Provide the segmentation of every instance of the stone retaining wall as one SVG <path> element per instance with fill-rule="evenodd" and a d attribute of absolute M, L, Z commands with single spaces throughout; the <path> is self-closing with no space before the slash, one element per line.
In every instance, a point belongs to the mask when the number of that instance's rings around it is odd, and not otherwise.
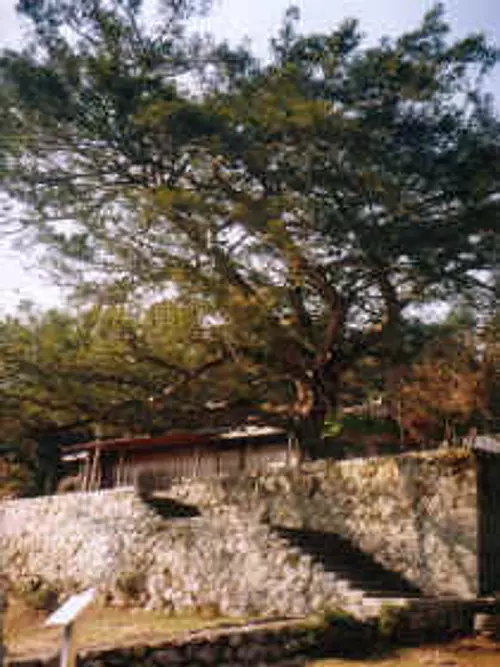
<path fill-rule="evenodd" d="M 250 513 L 219 504 L 195 518 L 165 519 L 158 515 L 131 490 L 118 492 L 79 493 L 56 497 L 8 502 L 0 506 L 0 550 L 3 555 L 5 571 L 18 589 L 34 593 L 46 587 L 68 592 L 95 585 L 116 603 L 132 601 L 148 608 L 159 608 L 178 613 L 209 607 L 226 616 L 259 615 L 272 617 L 299 616 L 337 605 L 341 602 L 334 577 L 309 557 L 292 548 Z"/>
<path fill-rule="evenodd" d="M 294 659 L 294 665 L 304 664 L 307 654 L 312 655 L 316 646 L 325 644 L 325 631 L 295 627 L 284 624 L 277 624 L 263 629 L 255 628 L 202 632 L 188 638 L 165 642 L 155 645 L 139 645 L 123 648 L 99 649 L 79 652 L 78 667 L 150 667 L 215 667 L 229 667 L 290 664 L 289 660 Z M 7 663 L 7 667 L 50 667 L 58 665 L 57 656 L 52 658 L 23 660 L 12 659 Z"/>
<path fill-rule="evenodd" d="M 438 450 L 429 453 L 334 462 L 323 461 L 304 466 L 300 472 L 291 470 L 264 475 L 257 479 L 215 480 L 211 482 L 178 484 L 170 490 L 170 496 L 204 507 L 210 507 L 221 503 L 232 504 L 259 516 L 261 520 L 272 525 L 301 530 L 335 533 L 348 539 L 363 551 L 370 554 L 385 567 L 401 574 L 427 594 L 475 597 L 477 590 L 477 475 L 475 457 L 467 450 Z"/>
<path fill-rule="evenodd" d="M 374 648 L 390 644 L 417 644 L 423 641 L 443 641 L 457 636 L 472 635 L 475 604 L 456 601 L 421 601 L 396 609 L 396 615 L 387 614 L 378 622 L 361 623 L 347 617 L 332 618 L 329 624 L 310 624 L 287 622 L 203 631 L 150 645 L 102 648 L 78 651 L 78 667 L 205 667 L 263 667 L 273 665 L 277 667 L 305 667 L 311 659 L 336 656 L 353 657 L 373 654 Z M 58 667 L 58 656 L 36 659 L 8 659 L 6 667 Z"/>
<path fill-rule="evenodd" d="M 293 547 L 273 531 L 275 526 L 338 534 L 346 538 L 391 570 L 399 572 L 429 595 L 475 596 L 477 575 L 476 474 L 474 458 L 466 451 L 445 451 L 431 454 L 309 464 L 302 469 L 270 473 L 257 478 L 224 478 L 205 481 L 189 480 L 174 484 L 168 493 L 170 498 L 197 507 L 202 515 L 194 518 L 161 518 L 130 489 L 9 501 L 0 503 L 0 551 L 3 569 L 16 584 L 36 588 L 42 581 L 66 591 L 97 584 L 117 601 L 129 595 L 143 606 L 164 608 L 175 612 L 210 605 L 226 615 L 301 615 L 342 604 L 343 600 L 335 573 L 328 572 L 310 556 Z"/>

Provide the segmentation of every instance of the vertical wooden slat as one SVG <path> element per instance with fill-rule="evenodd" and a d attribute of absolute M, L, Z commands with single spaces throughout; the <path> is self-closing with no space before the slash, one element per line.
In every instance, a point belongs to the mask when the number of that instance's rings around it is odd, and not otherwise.
<path fill-rule="evenodd" d="M 96 480 L 95 487 L 97 491 L 101 487 L 102 473 L 101 449 L 99 446 L 96 450 L 97 463 L 96 468 Z"/>
<path fill-rule="evenodd" d="M 196 448 L 194 452 L 194 462 L 193 477 L 198 477 L 199 475 L 200 468 L 201 454 L 199 448 Z"/>
<path fill-rule="evenodd" d="M 85 460 L 84 469 L 82 479 L 82 491 L 89 491 L 89 481 L 91 466 L 91 458 L 89 452 Z"/>
<path fill-rule="evenodd" d="M 119 486 L 123 484 L 124 460 L 124 456 L 123 451 L 120 451 L 118 461 L 117 467 L 116 486 Z"/>
<path fill-rule="evenodd" d="M 95 490 L 98 478 L 98 474 L 97 472 L 99 463 L 100 453 L 100 447 L 95 447 L 94 452 L 91 470 L 89 484 L 89 491 Z"/>

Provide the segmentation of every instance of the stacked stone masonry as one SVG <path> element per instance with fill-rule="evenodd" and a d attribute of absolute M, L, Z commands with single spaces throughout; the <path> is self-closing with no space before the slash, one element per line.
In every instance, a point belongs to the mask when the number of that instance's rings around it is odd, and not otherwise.
<path fill-rule="evenodd" d="M 238 629 L 201 633 L 175 641 L 164 642 L 156 645 L 145 645 L 84 651 L 79 652 L 78 667 L 178 667 L 190 666 L 207 667 L 226 667 L 280 665 L 304 665 L 307 654 L 311 655 L 319 644 L 325 645 L 326 635 L 324 631 L 290 626 L 289 624 L 273 624 L 268 627 L 260 629 L 250 627 L 244 630 Z M 56 667 L 58 663 L 58 656 L 41 659 L 11 659 L 5 667 Z M 363 637 L 363 628 L 356 628 L 353 638 L 359 642 Z M 340 639 L 339 633 L 330 633 L 333 639 Z"/>
<path fill-rule="evenodd" d="M 17 585 L 30 587 L 37 579 L 66 593 L 96 584 L 106 596 L 118 601 L 128 596 L 143 606 L 179 612 L 211 606 L 226 616 L 298 616 L 339 606 L 349 608 L 357 591 L 350 590 L 343 579 L 277 534 L 276 527 L 340 534 L 389 569 L 398 572 L 428 595 L 475 596 L 477 574 L 476 537 L 476 473 L 474 459 L 467 451 L 447 451 L 431 454 L 309 464 L 298 470 L 279 471 L 256 478 L 220 478 L 209 480 L 180 480 L 166 492 L 170 498 L 199 509 L 199 517 L 169 518 L 158 514 L 131 489 L 74 494 L 3 502 L 0 506 L 0 550 L 3 570 Z"/>

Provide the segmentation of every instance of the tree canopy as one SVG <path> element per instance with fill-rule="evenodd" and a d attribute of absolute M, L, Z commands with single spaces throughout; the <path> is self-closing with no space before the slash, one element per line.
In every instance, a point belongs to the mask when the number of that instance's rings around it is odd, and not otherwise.
<path fill-rule="evenodd" d="M 80 0 L 70 3 L 41 0 L 19 3 L 19 11 L 32 21 L 33 44 L 21 52 L 4 52 L 0 61 L 0 107 L 7 131 L 0 144 L 3 190 L 22 207 L 21 235 L 45 246 L 56 271 L 73 281 L 81 298 L 105 303 L 140 302 L 153 293 L 203 303 L 212 320 L 211 335 L 226 343 L 227 363 L 242 362 L 258 387 L 280 387 L 278 404 L 288 395 L 287 415 L 308 455 L 321 454 L 318 438 L 327 412 L 335 409 L 343 376 L 370 348 L 377 347 L 388 365 L 387 382 L 396 384 L 403 351 L 401 331 L 408 311 L 423 304 L 465 296 L 479 301 L 491 292 L 496 247 L 500 168 L 499 123 L 490 98 L 482 93 L 482 80 L 497 62 L 499 52 L 480 34 L 453 41 L 440 4 L 428 12 L 415 30 L 366 48 L 356 21 L 348 20 L 328 34 L 301 35 L 297 31 L 297 12 L 291 8 L 273 44 L 273 62 L 261 64 L 251 52 L 190 37 L 184 28 L 187 15 L 200 9 L 195 3 L 164 1 L 163 23 L 148 29 L 137 0 Z"/>

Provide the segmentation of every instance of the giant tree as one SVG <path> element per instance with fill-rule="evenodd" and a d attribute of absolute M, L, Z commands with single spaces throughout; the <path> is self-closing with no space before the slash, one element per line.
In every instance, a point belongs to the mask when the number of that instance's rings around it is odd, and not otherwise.
<path fill-rule="evenodd" d="M 383 39 L 377 47 L 364 48 L 356 23 L 350 20 L 328 35 L 296 35 L 293 9 L 273 45 L 274 62 L 260 65 L 247 51 L 190 41 L 183 36 L 180 3 L 164 3 L 171 11 L 163 30 L 153 32 L 141 23 L 140 2 L 83 0 L 70 5 L 41 0 L 19 4 L 36 29 L 36 50 L 5 53 L 1 63 L 2 109 L 9 132 L 2 149 L 5 160 L 3 182 L 7 192 L 23 204 L 23 232 L 46 244 L 59 270 L 77 277 L 80 294 L 119 301 L 171 289 L 180 297 L 202 299 L 213 314 L 211 327 L 222 336 L 233 360 L 245 360 L 255 386 L 289 387 L 287 413 L 308 455 L 321 453 L 319 438 L 326 413 L 335 408 L 343 373 L 373 345 L 384 348 L 390 377 L 399 362 L 402 321 L 409 307 L 471 290 L 488 290 L 498 204 L 499 158 L 498 123 L 490 102 L 481 92 L 481 79 L 497 61 L 497 52 L 478 34 L 453 42 L 439 6 L 425 16 L 420 27 L 394 40 Z"/>

